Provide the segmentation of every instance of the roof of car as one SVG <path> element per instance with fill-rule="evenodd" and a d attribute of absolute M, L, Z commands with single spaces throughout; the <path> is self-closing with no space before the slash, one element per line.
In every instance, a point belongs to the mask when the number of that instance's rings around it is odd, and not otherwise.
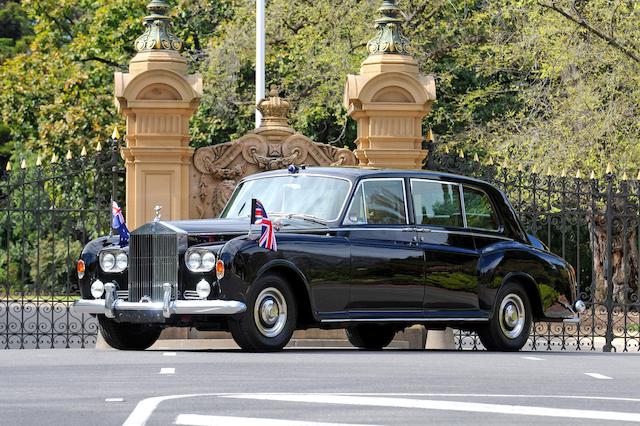
<path fill-rule="evenodd" d="M 308 167 L 301 169 L 297 172 L 302 175 L 307 174 L 323 174 L 355 180 L 364 177 L 372 178 L 373 177 L 412 177 L 427 178 L 441 180 L 452 180 L 458 182 L 466 182 L 478 184 L 485 186 L 493 186 L 485 182 L 477 179 L 455 174 L 424 170 L 409 170 L 389 169 L 358 167 Z M 250 179 L 259 177 L 285 175 L 290 173 L 286 168 L 280 170 L 272 171 L 250 176 L 245 179 Z"/>

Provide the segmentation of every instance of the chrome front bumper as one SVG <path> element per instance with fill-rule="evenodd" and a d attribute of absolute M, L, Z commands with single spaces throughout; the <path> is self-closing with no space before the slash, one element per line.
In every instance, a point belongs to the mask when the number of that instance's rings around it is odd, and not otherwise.
<path fill-rule="evenodd" d="M 73 312 L 80 314 L 100 314 L 112 319 L 130 316 L 140 318 L 144 317 L 157 320 L 168 319 L 173 315 L 233 315 L 246 311 L 246 305 L 238 301 L 204 300 L 171 300 L 172 285 L 167 283 L 163 285 L 163 302 L 128 302 L 117 298 L 115 284 L 108 282 L 105 286 L 105 298 L 92 300 L 82 299 L 75 302 L 72 307 Z"/>

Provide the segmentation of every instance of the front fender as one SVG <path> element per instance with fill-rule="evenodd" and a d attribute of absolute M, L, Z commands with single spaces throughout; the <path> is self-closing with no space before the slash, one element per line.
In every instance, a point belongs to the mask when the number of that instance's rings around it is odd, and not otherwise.
<path fill-rule="evenodd" d="M 86 244 L 79 258 L 85 263 L 85 274 L 83 278 L 78 280 L 81 296 L 85 299 L 93 299 L 90 289 L 91 283 L 97 279 L 115 281 L 120 285 L 120 281 L 126 283 L 126 277 L 122 279 L 119 277 L 127 273 L 105 275 L 99 268 L 99 253 L 104 249 L 110 247 L 119 247 L 119 236 L 110 237 L 106 236 L 93 240 Z"/>

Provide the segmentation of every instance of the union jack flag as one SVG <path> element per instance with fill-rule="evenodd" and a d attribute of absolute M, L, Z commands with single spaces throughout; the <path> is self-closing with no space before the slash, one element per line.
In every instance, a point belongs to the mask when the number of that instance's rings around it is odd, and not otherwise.
<path fill-rule="evenodd" d="M 124 217 L 122 213 L 122 209 L 118 206 L 117 202 L 113 201 L 112 204 L 112 228 L 118 230 L 120 238 L 120 246 L 124 247 L 129 243 L 130 233 L 126 225 Z"/>
<path fill-rule="evenodd" d="M 262 232 L 259 241 L 259 246 L 273 251 L 277 251 L 277 242 L 276 240 L 273 222 L 269 219 L 265 209 L 260 200 L 252 199 L 252 209 L 251 224 L 258 224 L 262 225 Z"/>
<path fill-rule="evenodd" d="M 252 199 L 252 209 L 251 224 L 262 224 L 263 218 L 268 218 L 266 211 L 264 207 L 260 201 L 256 199 Z"/>

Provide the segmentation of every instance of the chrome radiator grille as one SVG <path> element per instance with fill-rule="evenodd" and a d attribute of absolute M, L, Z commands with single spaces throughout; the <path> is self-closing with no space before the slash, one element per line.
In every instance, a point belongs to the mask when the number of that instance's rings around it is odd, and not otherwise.
<path fill-rule="evenodd" d="M 178 241 L 175 234 L 148 234 L 136 235 L 132 234 L 130 238 L 129 296 L 129 301 L 136 302 L 147 296 L 154 302 L 160 302 L 163 298 L 163 284 L 168 283 L 176 285 L 178 280 Z M 175 300 L 175 289 L 171 297 Z"/>

